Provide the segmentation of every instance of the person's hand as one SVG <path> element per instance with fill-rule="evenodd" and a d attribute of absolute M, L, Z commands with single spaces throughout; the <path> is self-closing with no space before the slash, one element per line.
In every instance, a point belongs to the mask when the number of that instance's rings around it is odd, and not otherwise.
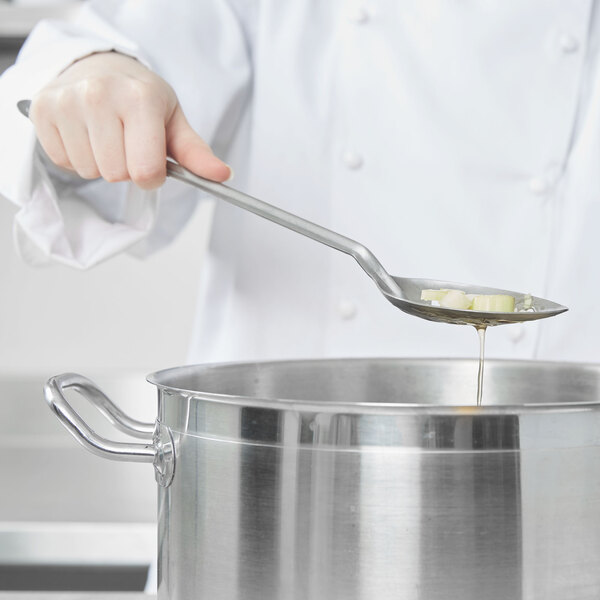
<path fill-rule="evenodd" d="M 191 128 L 184 115 L 173 90 L 167 83 L 134 59 L 114 52 L 91 55 L 74 63 L 35 96 L 32 100 L 30 115 L 40 143 L 50 159 L 60 167 L 72 170 L 85 179 L 103 178 L 111 182 L 130 180 L 146 190 L 161 186 L 166 176 L 166 161 L 167 155 L 198 175 L 217 181 L 225 181 L 231 176 L 230 168 L 213 154 L 210 148 Z"/>

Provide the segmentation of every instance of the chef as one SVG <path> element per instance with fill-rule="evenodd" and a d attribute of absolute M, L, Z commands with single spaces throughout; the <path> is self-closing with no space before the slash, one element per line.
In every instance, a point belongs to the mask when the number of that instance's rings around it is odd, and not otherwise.
<path fill-rule="evenodd" d="M 600 15 L 592 0 L 506 2 L 502 0 L 465 2 L 374 0 L 331 2 L 312 0 L 116 1 L 86 2 L 74 23 L 44 22 L 31 34 L 16 64 L 0 80 L 0 193 L 20 207 L 14 223 L 17 249 L 31 263 L 56 262 L 85 270 L 123 251 L 143 256 L 160 249 L 175 237 L 199 202 L 214 201 L 177 182 L 164 180 L 167 154 L 198 174 L 222 182 L 236 174 L 230 185 L 365 243 L 392 274 L 469 282 L 529 292 L 570 306 L 570 312 L 541 323 L 499 327 L 488 334 L 488 356 L 589 361 L 600 361 L 600 283 L 594 271 L 600 251 L 600 79 L 598 60 Z M 320 356 L 476 356 L 478 342 L 473 328 L 431 323 L 403 314 L 388 303 L 351 258 L 216 200 L 209 253 L 202 271 L 190 362 Z M 32 98 L 31 122 L 19 115 L 14 105 L 22 98 Z"/>

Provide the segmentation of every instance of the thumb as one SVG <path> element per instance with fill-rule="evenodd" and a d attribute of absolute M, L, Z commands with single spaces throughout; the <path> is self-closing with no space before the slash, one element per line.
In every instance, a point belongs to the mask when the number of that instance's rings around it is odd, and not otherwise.
<path fill-rule="evenodd" d="M 192 129 L 178 104 L 166 127 L 167 154 L 187 169 L 200 176 L 214 181 L 221 182 L 228 180 L 233 173 L 229 166 L 214 155 L 209 145 Z"/>

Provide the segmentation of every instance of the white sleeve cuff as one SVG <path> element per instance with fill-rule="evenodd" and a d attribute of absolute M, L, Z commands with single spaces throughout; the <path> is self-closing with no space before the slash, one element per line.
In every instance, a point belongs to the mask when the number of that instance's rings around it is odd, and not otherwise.
<path fill-rule="evenodd" d="M 29 200 L 22 206 L 14 220 L 14 236 L 19 253 L 28 263 L 37 265 L 52 262 L 58 262 L 68 266 L 83 269 L 91 267 L 131 247 L 147 236 L 154 226 L 158 203 L 158 191 L 148 192 L 129 184 L 86 183 L 86 200 L 79 196 L 77 187 L 56 190 L 59 185 L 55 180 L 51 180 L 38 155 L 34 156 L 32 191 Z M 106 214 L 100 214 L 90 199 L 95 185 L 103 188 L 106 197 L 106 185 L 114 188 Z"/>

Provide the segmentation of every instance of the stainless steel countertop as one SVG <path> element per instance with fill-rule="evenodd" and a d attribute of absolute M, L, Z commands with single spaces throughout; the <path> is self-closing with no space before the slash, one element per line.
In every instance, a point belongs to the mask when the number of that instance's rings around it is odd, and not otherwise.
<path fill-rule="evenodd" d="M 154 559 L 157 533 L 155 524 L 128 523 L 29 523 L 0 522 L 0 564 L 25 565 L 149 565 Z"/>
<path fill-rule="evenodd" d="M 53 592 L 0 592 L 0 600 L 156 600 L 156 596 L 135 592 L 114 592 Z"/>

